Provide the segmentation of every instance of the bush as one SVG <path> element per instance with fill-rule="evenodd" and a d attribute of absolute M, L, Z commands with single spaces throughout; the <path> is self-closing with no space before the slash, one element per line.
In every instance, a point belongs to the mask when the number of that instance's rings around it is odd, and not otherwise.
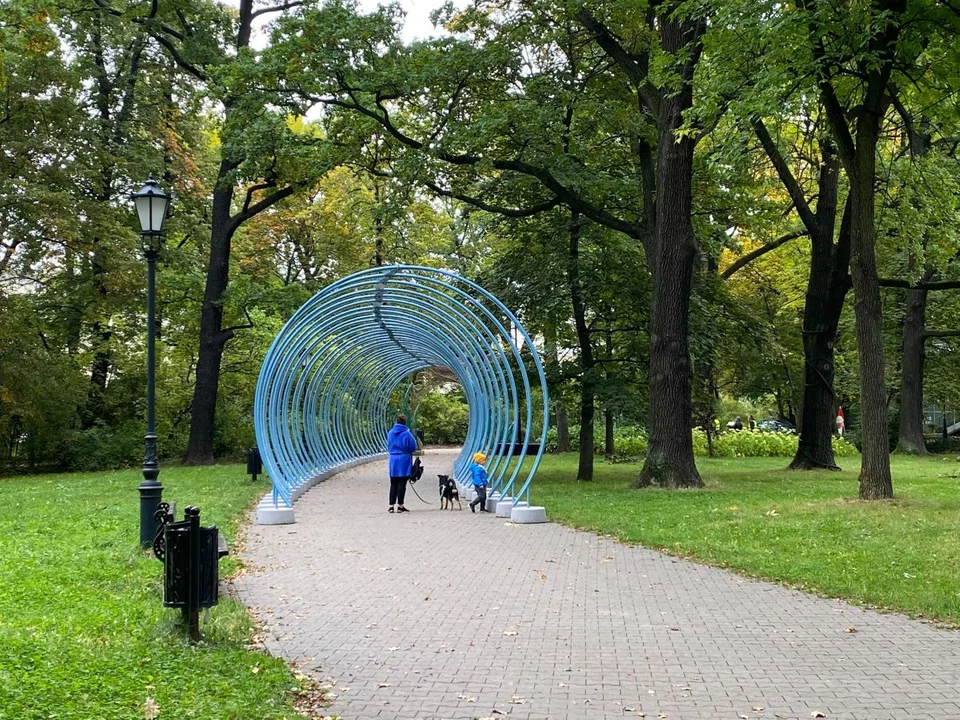
<path fill-rule="evenodd" d="M 798 447 L 798 436 L 786 433 L 742 430 L 738 432 L 725 432 L 713 437 L 714 453 L 719 457 L 794 457 Z M 614 454 L 616 458 L 635 458 L 645 456 L 649 440 L 644 430 L 635 426 L 623 426 L 615 429 L 614 438 Z M 833 444 L 835 457 L 851 457 L 859 454 L 855 446 L 843 438 L 834 435 Z M 708 456 L 708 445 L 704 431 L 698 428 L 693 431 L 694 454 L 701 457 Z M 603 427 L 598 425 L 594 435 L 594 452 L 599 455 L 604 453 L 604 440 Z M 557 446 L 556 428 L 550 428 L 547 435 L 545 452 L 556 452 Z M 571 451 L 579 451 L 579 426 L 570 426 Z"/>
<path fill-rule="evenodd" d="M 87 471 L 116 470 L 135 466 L 142 462 L 144 449 L 143 427 L 137 424 L 127 423 L 117 428 L 95 427 L 74 433 L 66 442 L 61 455 L 64 471 Z"/>

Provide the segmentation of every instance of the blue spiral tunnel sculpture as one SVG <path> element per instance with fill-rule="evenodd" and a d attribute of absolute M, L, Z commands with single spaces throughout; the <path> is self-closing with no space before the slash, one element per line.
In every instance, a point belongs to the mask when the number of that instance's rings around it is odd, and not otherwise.
<path fill-rule="evenodd" d="M 514 507 L 529 508 L 530 486 L 544 452 L 548 413 L 548 395 L 543 367 L 533 341 L 512 312 L 482 287 L 450 271 L 418 266 L 398 265 L 361 271 L 331 284 L 298 309 L 275 338 L 265 358 L 257 384 L 254 411 L 256 436 L 264 467 L 274 486 L 257 511 L 260 522 L 293 522 L 293 503 L 311 486 L 345 468 L 385 456 L 386 433 L 396 412 L 406 403 L 418 372 L 433 370 L 443 377 L 456 377 L 463 388 L 469 407 L 469 426 L 463 447 L 454 464 L 454 478 L 466 485 L 469 465 L 474 452 L 485 452 L 491 492 Z"/>

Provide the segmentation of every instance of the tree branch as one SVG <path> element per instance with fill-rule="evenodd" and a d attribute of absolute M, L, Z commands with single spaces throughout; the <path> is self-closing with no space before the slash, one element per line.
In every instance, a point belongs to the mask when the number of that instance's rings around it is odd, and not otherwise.
<path fill-rule="evenodd" d="M 750 121 L 752 128 L 788 192 L 802 222 L 809 234 L 819 235 L 820 229 L 816 218 L 807 201 L 802 189 L 769 133 L 762 119 L 755 116 Z"/>
<path fill-rule="evenodd" d="M 739 258 L 721 273 L 722 279 L 727 279 L 748 264 L 792 240 L 809 235 L 809 231 L 805 230 L 796 230 L 785 234 L 773 241 L 762 246 Z"/>
<path fill-rule="evenodd" d="M 165 48 L 178 67 L 202 81 L 206 81 L 207 77 L 204 71 L 188 62 L 182 57 L 173 43 L 169 40 L 156 33 L 151 33 L 151 37 L 163 47 Z"/>
<path fill-rule="evenodd" d="M 276 191 L 260 201 L 250 206 L 245 206 L 241 212 L 231 218 L 228 232 L 233 232 L 244 222 L 262 212 L 281 200 L 293 194 L 296 190 L 295 186 L 289 185 Z"/>
<path fill-rule="evenodd" d="M 960 337 L 960 329 L 956 330 L 930 331 L 924 331 L 922 334 L 922 339 L 933 338 Z"/>
<path fill-rule="evenodd" d="M 596 42 L 607 55 L 625 72 L 629 80 L 636 88 L 641 100 L 651 114 L 657 115 L 659 111 L 659 98 L 657 92 L 650 84 L 643 57 L 638 58 L 627 51 L 609 29 L 583 6 L 577 12 L 577 17 L 587 30 L 594 35 Z"/>
<path fill-rule="evenodd" d="M 281 5 L 263 8 L 252 13 L 251 20 L 256 18 L 262 15 L 276 12 L 280 12 L 300 6 L 304 4 L 303 0 L 292 0 Z"/>
<path fill-rule="evenodd" d="M 908 289 L 918 289 L 932 291 L 960 289 L 960 280 L 954 280 L 930 282 L 918 282 L 914 283 L 907 280 L 880 278 L 878 282 L 880 287 L 884 287 Z"/>
<path fill-rule="evenodd" d="M 528 217 L 553 209 L 560 204 L 560 199 L 556 196 L 550 199 L 536 204 L 527 208 L 508 208 L 487 203 L 477 198 L 450 190 L 445 190 L 432 181 L 425 181 L 424 185 L 433 192 L 438 195 L 459 200 L 484 211 L 515 218 Z"/>
<path fill-rule="evenodd" d="M 235 336 L 236 331 L 244 329 L 250 329 L 256 326 L 252 319 L 246 306 L 244 306 L 243 310 L 248 322 L 241 325 L 237 325 L 226 328 L 223 329 L 220 334 L 223 342 L 227 342 Z"/>

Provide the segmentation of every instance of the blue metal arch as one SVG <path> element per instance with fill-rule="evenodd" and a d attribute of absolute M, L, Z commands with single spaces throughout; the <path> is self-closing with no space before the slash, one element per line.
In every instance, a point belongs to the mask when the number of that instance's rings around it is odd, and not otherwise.
<path fill-rule="evenodd" d="M 492 490 L 513 498 L 513 503 L 529 502 L 530 487 L 545 448 L 549 403 L 544 370 L 534 343 L 515 315 L 486 289 L 448 270 L 399 264 L 355 273 L 328 286 L 297 310 L 270 345 L 258 379 L 254 409 L 256 437 L 266 471 L 273 482 L 273 503 L 289 506 L 319 476 L 356 461 L 374 458 L 385 452 L 385 435 L 390 423 L 390 395 L 417 372 L 437 367 L 449 369 L 462 384 L 469 408 L 469 426 L 464 446 L 454 465 L 455 478 L 465 483 L 473 453 L 485 452 Z M 512 333 L 523 338 L 535 371 L 533 382 Z M 538 445 L 531 462 L 525 465 L 531 440 Z M 531 438 L 536 419 L 542 424 L 539 438 Z M 541 394 L 537 413 L 533 391 L 537 383 Z M 521 438 L 519 451 L 515 452 L 515 438 Z"/>

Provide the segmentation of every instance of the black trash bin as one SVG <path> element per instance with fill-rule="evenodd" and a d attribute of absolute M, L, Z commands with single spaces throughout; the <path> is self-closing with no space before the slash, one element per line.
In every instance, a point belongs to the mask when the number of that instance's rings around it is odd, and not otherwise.
<path fill-rule="evenodd" d="M 252 475 L 253 482 L 257 480 L 257 476 L 263 472 L 262 459 L 258 447 L 253 447 L 248 450 L 247 455 L 247 474 Z"/>
<path fill-rule="evenodd" d="M 219 531 L 216 526 L 200 527 L 200 509 L 191 505 L 184 510 L 184 521 L 174 522 L 168 508 L 162 507 L 158 512 L 162 522 L 162 542 L 159 535 L 154 545 L 154 552 L 164 563 L 164 588 L 163 603 L 165 607 L 180 608 L 189 627 L 191 636 L 194 640 L 199 640 L 199 609 L 212 607 L 218 604 L 219 573 L 218 563 L 221 556 L 228 553 L 219 541 Z"/>

